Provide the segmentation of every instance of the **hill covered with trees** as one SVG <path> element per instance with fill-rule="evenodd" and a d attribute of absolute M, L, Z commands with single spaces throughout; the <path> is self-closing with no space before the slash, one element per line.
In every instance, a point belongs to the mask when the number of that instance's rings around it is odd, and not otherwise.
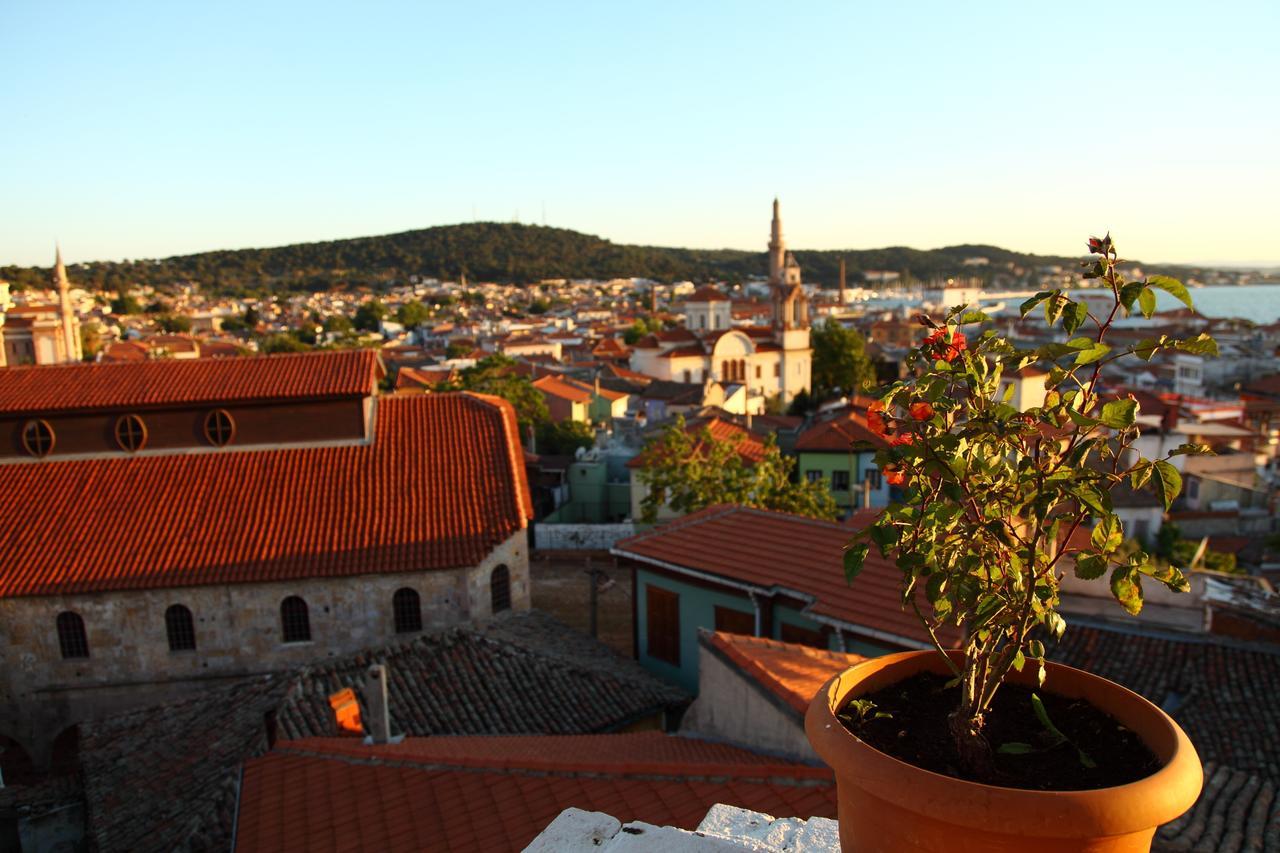
<path fill-rule="evenodd" d="M 319 291 L 342 287 L 379 286 L 405 281 L 411 274 L 443 279 L 525 284 L 551 278 L 600 279 L 635 276 L 663 281 L 737 281 L 764 274 L 768 265 L 765 251 L 715 250 L 626 245 L 566 229 L 511 223 L 465 223 L 386 235 L 258 249 L 222 250 L 162 259 L 78 264 L 68 268 L 75 282 L 105 290 L 119 290 L 122 286 L 151 285 L 162 290 L 179 283 L 194 283 L 211 291 L 231 294 L 276 291 Z M 992 268 L 1009 260 L 1021 265 L 1074 264 L 1078 259 L 1029 255 L 989 246 L 969 245 L 930 250 L 895 247 L 871 250 L 795 250 L 807 280 L 835 287 L 840 257 L 845 257 L 851 285 L 861 281 L 863 270 L 891 270 L 924 279 L 939 275 L 966 274 L 986 275 L 989 267 L 963 267 L 963 259 L 978 256 L 989 258 Z M 0 277 L 18 288 L 46 286 L 49 268 L 0 266 Z"/>

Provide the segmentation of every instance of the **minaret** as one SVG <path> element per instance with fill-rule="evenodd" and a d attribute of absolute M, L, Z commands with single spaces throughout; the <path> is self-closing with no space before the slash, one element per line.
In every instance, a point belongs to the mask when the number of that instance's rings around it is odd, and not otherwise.
<path fill-rule="evenodd" d="M 845 259 L 841 257 L 839 263 L 839 304 L 842 308 L 845 304 L 846 298 L 846 268 Z"/>
<path fill-rule="evenodd" d="M 69 362 L 82 360 L 79 336 L 75 324 L 75 319 L 69 291 L 69 283 L 60 252 L 60 246 L 55 245 L 55 264 L 53 272 L 53 283 L 59 292 L 59 316 L 63 338 L 64 350 L 64 360 Z"/>
<path fill-rule="evenodd" d="M 768 245 L 769 253 L 769 281 L 771 285 L 780 285 L 783 281 L 783 273 L 785 261 L 785 243 L 783 238 L 778 199 L 775 197 L 773 204 L 773 215 L 771 227 L 771 238 Z"/>

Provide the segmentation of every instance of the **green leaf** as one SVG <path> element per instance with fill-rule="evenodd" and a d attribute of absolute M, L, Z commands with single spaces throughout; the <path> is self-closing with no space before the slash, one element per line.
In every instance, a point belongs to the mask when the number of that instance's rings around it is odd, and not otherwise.
<path fill-rule="evenodd" d="M 1077 365 L 1083 365 L 1095 362 L 1103 358 L 1111 351 L 1111 347 L 1102 343 L 1094 342 L 1090 348 L 1085 350 L 1081 350 L 1077 355 L 1075 360 Z"/>
<path fill-rule="evenodd" d="M 1140 295 L 1143 289 L 1142 283 L 1138 282 L 1131 282 L 1123 285 L 1120 289 L 1120 300 L 1127 312 L 1132 313 L 1133 307 Z"/>
<path fill-rule="evenodd" d="M 1156 298 L 1154 292 L 1148 287 L 1144 287 L 1141 291 L 1139 295 L 1138 301 L 1140 309 L 1145 318 L 1150 319 L 1155 312 L 1156 306 Z"/>
<path fill-rule="evenodd" d="M 1051 297 L 1045 302 L 1045 315 L 1047 324 L 1051 327 L 1056 323 L 1062 312 L 1066 299 L 1062 294 L 1061 290 L 1053 290 Z"/>
<path fill-rule="evenodd" d="M 1049 297 L 1053 295 L 1054 291 L 1041 291 L 1036 294 L 1022 303 L 1020 307 L 1021 315 L 1019 316 L 1024 317 L 1039 304 Z"/>
<path fill-rule="evenodd" d="M 1023 652 L 1019 650 L 1015 655 L 1012 661 L 1012 666 L 1016 671 L 1021 672 L 1025 665 L 1025 657 Z"/>
<path fill-rule="evenodd" d="M 1117 566 L 1112 572 L 1110 583 L 1112 594 L 1128 613 L 1137 616 L 1143 608 L 1143 596 L 1139 576 L 1130 566 Z"/>
<path fill-rule="evenodd" d="M 1109 402 L 1103 406 L 1100 419 L 1102 423 L 1115 429 L 1123 429 L 1133 425 L 1136 419 L 1137 401 L 1132 399 L 1122 399 Z"/>
<path fill-rule="evenodd" d="M 1088 310 L 1086 304 L 1068 301 L 1063 313 L 1063 327 L 1067 334 L 1072 334 L 1085 322 L 1088 316 Z"/>
<path fill-rule="evenodd" d="M 1169 453 L 1170 456 L 1187 455 L 1216 455 L 1214 450 L 1207 445 L 1198 443 L 1185 443 L 1180 445 Z"/>
<path fill-rule="evenodd" d="M 989 322 L 990 317 L 985 313 L 978 310 L 966 311 L 960 318 L 958 322 L 961 325 Z"/>
<path fill-rule="evenodd" d="M 1050 611 L 1045 614 L 1044 623 L 1051 636 L 1060 640 L 1066 629 L 1066 624 L 1065 620 L 1061 615 L 1054 611 Z"/>
<path fill-rule="evenodd" d="M 843 566 L 847 584 L 851 583 L 862 570 L 864 562 L 869 550 L 869 545 L 864 542 L 858 542 L 847 547 L 843 556 Z"/>
<path fill-rule="evenodd" d="M 1174 592 L 1186 592 L 1190 591 L 1190 585 L 1185 575 L 1180 569 L 1168 564 L 1159 565 L 1149 562 L 1138 565 L 1138 571 L 1149 576 L 1165 585 Z"/>
<path fill-rule="evenodd" d="M 1098 551 L 1104 554 L 1109 554 L 1115 551 L 1123 542 L 1123 526 L 1119 518 L 1114 515 L 1108 515 L 1103 517 L 1099 524 L 1095 527 L 1091 535 L 1091 542 Z"/>
<path fill-rule="evenodd" d="M 1110 503 L 1109 496 L 1088 483 L 1078 483 L 1069 492 L 1095 515 L 1100 518 L 1110 514 Z"/>
<path fill-rule="evenodd" d="M 1066 411 L 1070 419 L 1078 426 L 1096 426 L 1102 422 L 1081 413 L 1069 407 Z"/>
<path fill-rule="evenodd" d="M 1036 693 L 1031 694 L 1031 702 L 1035 715 L 1047 732 L 1049 732 L 1059 744 L 1068 740 L 1066 736 L 1053 724 L 1044 706 L 1042 701 Z"/>
<path fill-rule="evenodd" d="M 1028 754 L 1034 751 L 1032 745 L 1022 742 L 1007 742 L 997 747 L 997 752 L 1001 754 L 1015 755 Z"/>
<path fill-rule="evenodd" d="M 1161 275 L 1152 275 L 1146 281 L 1147 286 L 1163 290 L 1181 301 L 1190 309 L 1194 308 L 1192 300 L 1186 287 L 1179 281 L 1170 277 Z"/>
<path fill-rule="evenodd" d="M 1152 473 L 1152 468 L 1151 464 L 1145 462 L 1134 467 L 1130 473 L 1131 485 L 1134 490 L 1141 489 L 1148 481 L 1151 477 Z"/>
<path fill-rule="evenodd" d="M 1140 340 L 1134 347 L 1134 354 L 1144 361 L 1149 361 L 1158 350 L 1165 340 L 1165 335 L 1158 339 L 1152 338 Z"/>
<path fill-rule="evenodd" d="M 1086 580 L 1096 579 L 1105 574 L 1107 562 L 1103 557 L 1096 555 L 1078 555 L 1075 562 L 1075 575 L 1079 578 Z"/>
<path fill-rule="evenodd" d="M 1158 460 L 1153 463 L 1155 476 L 1154 480 L 1156 493 L 1161 499 L 1167 512 L 1182 489 L 1182 477 L 1176 468 L 1168 462 L 1163 460 Z"/>
<path fill-rule="evenodd" d="M 1194 338 L 1174 341 L 1173 345 L 1179 350 L 1193 354 L 1218 356 L 1220 352 L 1216 341 L 1206 333 L 1202 333 Z"/>

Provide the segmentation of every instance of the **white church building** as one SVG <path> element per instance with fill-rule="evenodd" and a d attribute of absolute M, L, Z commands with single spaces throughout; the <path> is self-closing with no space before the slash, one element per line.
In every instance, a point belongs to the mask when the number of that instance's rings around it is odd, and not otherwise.
<path fill-rule="evenodd" d="M 801 391 L 810 389 L 812 357 L 808 300 L 802 288 L 799 264 L 785 247 L 778 203 L 775 198 L 769 252 L 769 283 L 773 318 L 769 326 L 733 326 L 730 299 L 711 285 L 698 288 L 685 302 L 686 327 L 645 336 L 633 346 L 631 369 L 660 379 L 690 383 L 718 382 L 727 386 L 738 385 L 746 387 L 748 412 L 763 413 L 768 399 L 777 396 L 785 406 Z"/>

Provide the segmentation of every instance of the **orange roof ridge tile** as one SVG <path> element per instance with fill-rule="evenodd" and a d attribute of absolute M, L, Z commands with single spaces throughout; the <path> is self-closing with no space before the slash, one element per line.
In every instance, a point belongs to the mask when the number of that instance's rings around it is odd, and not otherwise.
<path fill-rule="evenodd" d="M 704 632 L 698 639 L 718 650 L 743 672 L 784 702 L 802 718 L 812 698 L 826 681 L 838 672 L 867 659 L 862 655 L 821 649 L 767 638 L 716 632 Z"/>

